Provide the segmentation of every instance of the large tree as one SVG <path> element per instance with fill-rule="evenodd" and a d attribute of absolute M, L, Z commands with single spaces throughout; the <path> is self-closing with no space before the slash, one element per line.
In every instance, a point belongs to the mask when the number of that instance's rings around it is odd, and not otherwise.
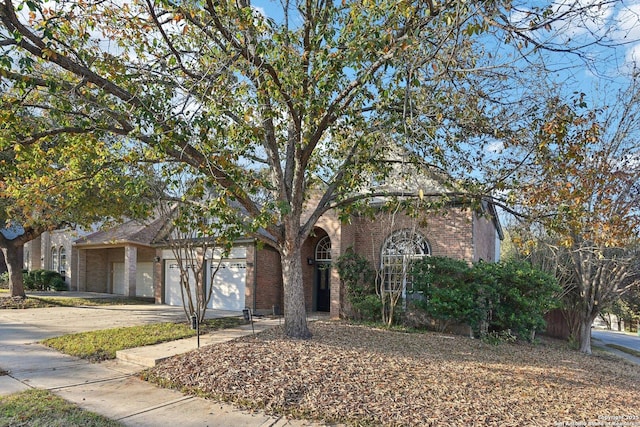
<path fill-rule="evenodd" d="M 10 296 L 25 297 L 22 276 L 24 244 L 38 237 L 44 232 L 67 226 L 87 226 L 99 221 L 120 219 L 124 215 L 132 215 L 145 209 L 142 204 L 131 202 L 144 192 L 146 177 L 141 171 L 124 162 L 111 137 L 79 128 L 72 128 L 52 120 L 52 115 L 37 108 L 37 100 L 26 91 L 20 91 L 14 87 L 2 94 L 0 120 L 0 215 L 3 231 L 0 235 L 0 246 L 9 271 Z"/>
<path fill-rule="evenodd" d="M 542 33 L 556 20 L 568 21 L 590 9 L 577 2 L 571 7 L 519 8 L 512 2 L 353 1 L 333 2 L 302 0 L 266 3 L 263 10 L 246 1 L 102 1 L 16 2 L 4 0 L 0 9 L 0 46 L 4 46 L 0 76 L 42 90 L 43 96 L 68 97 L 73 103 L 84 105 L 110 127 L 146 144 L 144 151 L 188 164 L 193 174 L 206 181 L 220 203 L 233 202 L 249 233 L 280 252 L 284 286 L 286 335 L 308 338 L 302 281 L 301 246 L 320 216 L 329 210 L 348 206 L 366 196 L 372 173 L 384 178 L 385 168 L 380 168 L 387 146 L 381 140 L 413 144 L 428 161 L 441 164 L 446 147 L 461 147 L 461 136 L 499 135 L 484 114 L 498 114 L 486 105 L 505 99 L 475 84 L 483 77 L 509 77 L 498 72 L 505 63 L 513 65 L 514 57 L 504 58 L 499 47 L 506 40 L 513 42 L 512 54 L 531 57 L 544 46 Z M 493 42 L 500 55 L 490 55 L 472 42 L 481 35 L 497 35 Z M 74 75 L 62 81 L 50 79 L 49 70 L 62 68 Z M 313 203 L 307 203 L 310 192 L 321 192 Z M 34 61 L 50 64 L 45 67 L 34 67 Z M 422 122 L 417 131 L 412 130 L 416 121 Z M 571 50 L 563 44 L 554 49 Z"/>
<path fill-rule="evenodd" d="M 518 185 L 512 196 L 520 202 L 530 221 L 536 224 L 543 238 L 537 242 L 549 248 L 545 252 L 554 260 L 546 265 L 555 271 L 566 291 L 565 299 L 573 334 L 582 352 L 591 354 L 591 324 L 601 311 L 637 282 L 638 246 L 640 227 L 640 144 L 640 98 L 636 79 L 609 104 L 599 109 L 588 110 L 582 96 L 570 104 L 558 101 L 549 103 L 541 120 L 537 122 L 532 143 L 536 145 L 530 157 L 530 164 L 518 174 Z"/>

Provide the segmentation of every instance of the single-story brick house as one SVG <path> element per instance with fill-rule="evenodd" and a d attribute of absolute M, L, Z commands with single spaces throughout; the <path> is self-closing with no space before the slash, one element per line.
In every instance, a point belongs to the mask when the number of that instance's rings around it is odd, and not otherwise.
<path fill-rule="evenodd" d="M 489 201 L 483 200 L 476 209 L 462 203 L 452 202 L 432 213 L 427 213 L 417 218 L 398 212 L 391 214 L 380 208 L 375 215 L 352 215 L 349 222 L 341 221 L 336 212 L 329 211 L 318 220 L 311 235 L 304 243 L 302 251 L 305 300 L 307 310 L 330 312 L 332 317 L 339 317 L 343 304 L 339 277 L 331 262 L 350 249 L 367 257 L 386 282 L 407 287 L 406 278 L 398 274 L 410 260 L 430 255 L 447 256 L 472 262 L 483 260 L 489 262 L 498 261 L 502 232 L 495 208 Z M 74 232 L 60 231 L 45 234 L 27 245 L 25 252 L 25 267 L 30 269 L 43 268 L 63 272 L 71 290 L 101 292 L 152 298 L 159 304 L 182 305 L 178 264 L 172 250 L 167 247 L 165 220 L 144 222 L 130 221 L 116 227 L 81 236 Z M 277 251 L 265 245 L 259 245 L 255 238 L 239 239 L 230 254 L 222 260 L 216 251 L 209 251 L 206 258 L 210 267 L 221 264 L 213 280 L 214 294 L 210 307 L 214 309 L 239 310 L 248 307 L 257 312 L 279 311 L 283 304 L 281 265 Z M 370 184 L 377 190 L 399 189 L 406 194 L 425 194 L 425 188 L 435 192 L 446 191 L 438 174 L 425 171 L 425 167 L 402 163 L 402 168 L 381 183 Z M 371 196 L 372 206 L 382 205 L 384 199 Z M 211 283 L 211 268 L 207 268 L 207 283 Z"/>
<path fill-rule="evenodd" d="M 350 223 L 342 223 L 334 213 L 325 214 L 317 223 L 313 233 L 303 245 L 303 276 L 307 308 L 311 311 L 325 311 L 337 318 L 341 307 L 340 281 L 335 268 L 330 263 L 350 248 L 368 258 L 374 266 L 384 269 L 415 258 L 430 255 L 447 256 L 473 262 L 481 259 L 489 262 L 498 260 L 500 241 L 502 234 L 493 205 L 483 202 L 479 211 L 462 206 L 450 206 L 419 220 L 398 213 L 391 219 L 381 211 L 374 217 L 352 216 Z M 25 267 L 31 269 L 43 268 L 60 271 L 65 276 L 71 290 L 111 293 L 152 298 L 159 304 L 180 305 L 179 274 L 173 252 L 158 238 L 165 222 L 158 220 L 147 223 L 129 221 L 113 228 L 79 237 L 76 232 L 62 230 L 44 234 L 25 246 Z M 249 307 L 258 312 L 270 312 L 284 306 L 279 255 L 274 249 L 257 244 L 255 239 L 248 238 L 237 241 L 229 256 L 221 261 L 220 268 L 214 280 L 214 297 L 210 306 L 215 309 L 238 310 Z M 219 258 L 219 254 L 209 253 L 211 265 Z M 387 272 L 384 280 L 399 280 Z"/>

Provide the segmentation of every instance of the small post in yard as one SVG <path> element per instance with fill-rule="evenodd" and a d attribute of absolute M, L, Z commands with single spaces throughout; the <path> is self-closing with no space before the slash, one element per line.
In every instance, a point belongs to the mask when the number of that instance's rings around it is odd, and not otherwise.
<path fill-rule="evenodd" d="M 250 322 L 252 327 L 252 333 L 255 334 L 254 326 L 253 321 L 252 313 L 250 308 L 249 307 L 245 307 L 245 309 L 243 309 L 243 316 L 245 320 Z"/>
<path fill-rule="evenodd" d="M 200 346 L 199 326 L 198 315 L 197 317 L 196 313 L 192 313 L 191 318 L 191 329 L 192 329 L 196 330 L 197 336 L 197 348 L 201 347 Z"/>

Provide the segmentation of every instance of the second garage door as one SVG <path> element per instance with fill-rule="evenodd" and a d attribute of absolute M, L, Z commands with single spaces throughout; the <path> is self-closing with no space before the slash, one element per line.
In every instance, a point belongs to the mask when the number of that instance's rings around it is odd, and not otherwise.
<path fill-rule="evenodd" d="M 136 291 L 135 296 L 142 297 L 154 297 L 153 280 L 153 262 L 139 262 L 136 266 Z M 124 263 L 113 263 L 113 289 L 112 293 L 122 295 L 126 295 L 127 293 L 124 276 Z"/>
<path fill-rule="evenodd" d="M 239 311 L 245 308 L 246 268 L 246 259 L 226 259 L 221 261 L 215 260 L 211 260 L 207 261 L 207 285 L 211 284 L 211 276 L 215 272 L 215 276 L 213 282 L 212 298 L 207 307 L 214 309 Z M 180 287 L 180 268 L 177 260 L 173 259 L 165 260 L 165 303 L 169 305 L 182 305 L 182 293 Z M 193 275 L 190 270 L 190 281 L 192 292 L 194 288 L 194 280 Z M 218 270 L 214 271 L 220 262 Z"/>

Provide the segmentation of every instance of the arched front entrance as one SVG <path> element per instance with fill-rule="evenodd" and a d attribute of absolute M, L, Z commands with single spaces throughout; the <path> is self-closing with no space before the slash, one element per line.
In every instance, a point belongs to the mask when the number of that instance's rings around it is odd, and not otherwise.
<path fill-rule="evenodd" d="M 315 247 L 314 268 L 314 291 L 317 311 L 329 312 L 331 299 L 330 296 L 331 258 L 331 241 L 329 236 L 323 236 L 318 242 Z"/>

